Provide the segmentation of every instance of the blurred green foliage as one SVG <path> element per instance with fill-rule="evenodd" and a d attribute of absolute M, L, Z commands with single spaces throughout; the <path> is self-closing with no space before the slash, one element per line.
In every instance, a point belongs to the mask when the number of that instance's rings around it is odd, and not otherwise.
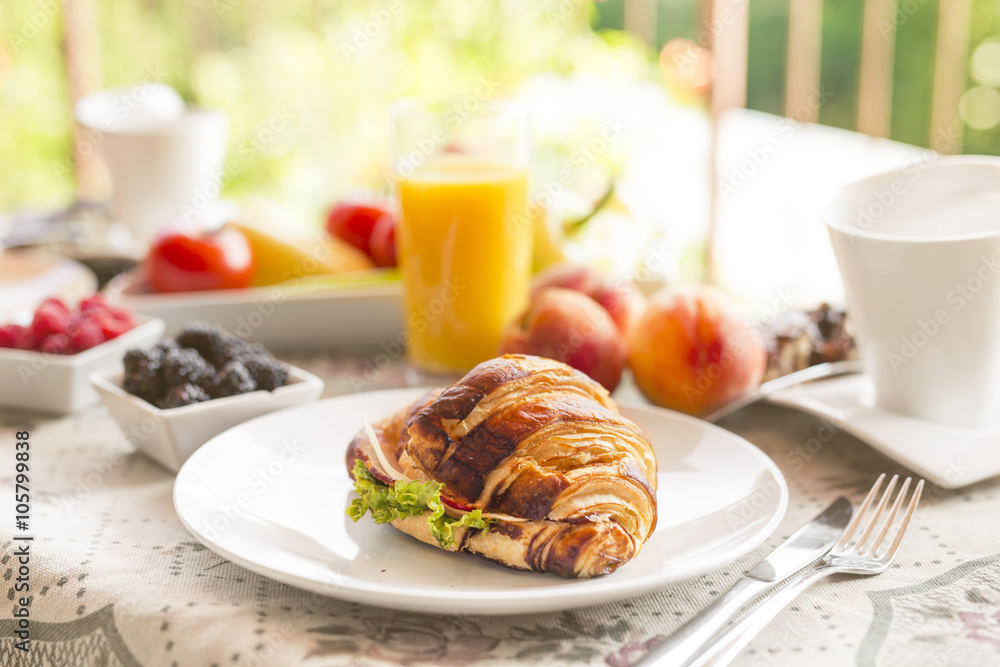
<path fill-rule="evenodd" d="M 538 4 L 535 0 L 499 0 L 471 3 L 459 0 L 164 0 L 97 0 L 103 86 L 112 87 L 155 80 L 172 85 L 190 102 L 227 111 L 232 121 L 230 158 L 251 154 L 225 188 L 230 197 L 252 192 L 276 197 L 311 212 L 355 186 L 379 186 L 387 156 L 387 107 L 396 97 L 418 95 L 465 97 L 485 82 L 501 96 L 526 75 L 541 71 L 620 71 L 650 68 L 647 58 L 634 41 L 596 34 L 590 29 L 591 3 Z M 74 197 L 71 169 L 71 113 L 62 49 L 62 5 L 52 0 L 44 11 L 39 0 L 5 0 L 0 6 L 0 120 L 6 129 L 0 135 L 0 207 L 53 204 Z M 273 136 L 261 131 L 274 114 L 292 115 L 288 129 Z"/>
<path fill-rule="evenodd" d="M 230 156 L 243 161 L 226 188 L 229 197 L 254 192 L 278 198 L 309 214 L 355 187 L 381 187 L 387 150 L 386 109 L 394 98 L 407 95 L 466 96 L 485 80 L 501 95 L 526 75 L 544 71 L 649 77 L 656 54 L 623 35 L 623 0 L 609 0 L 596 5 L 580 0 L 96 0 L 103 85 L 109 87 L 157 79 L 173 86 L 190 102 L 227 111 L 232 121 Z M 51 205 L 73 199 L 71 113 L 62 46 L 62 5 L 55 0 L 2 0 L 0 14 L 0 208 Z M 895 77 L 894 139 L 926 145 L 937 1 L 927 0 L 899 28 Z M 862 0 L 838 0 L 825 2 L 821 82 L 833 95 L 820 114 L 823 123 L 851 128 L 855 113 Z M 781 111 L 788 0 L 752 0 L 749 106 L 776 113 Z M 694 0 L 659 0 L 658 41 L 695 34 L 696 6 Z M 1000 0 L 974 0 L 973 46 L 997 34 Z M 996 128 L 966 132 L 965 152 L 995 153 L 1000 147 Z M 271 137 L 260 131 L 274 114 L 291 114 L 289 128 Z"/>

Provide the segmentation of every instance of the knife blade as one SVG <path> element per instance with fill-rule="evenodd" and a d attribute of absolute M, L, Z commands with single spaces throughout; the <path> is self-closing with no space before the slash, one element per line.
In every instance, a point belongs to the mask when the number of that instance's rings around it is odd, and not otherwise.
<path fill-rule="evenodd" d="M 653 649 L 633 667 L 656 667 L 680 666 L 697 652 L 702 645 L 727 625 L 746 606 L 804 567 L 815 561 L 832 548 L 851 519 L 853 509 L 849 500 L 842 495 L 811 521 L 803 526 L 755 566 L 730 589 Z"/>

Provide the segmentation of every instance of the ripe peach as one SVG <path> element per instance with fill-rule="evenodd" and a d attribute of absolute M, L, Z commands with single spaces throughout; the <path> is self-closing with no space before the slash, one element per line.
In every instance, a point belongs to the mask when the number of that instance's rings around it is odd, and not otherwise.
<path fill-rule="evenodd" d="M 618 385 L 627 357 L 627 351 L 624 338 L 607 312 L 591 298 L 573 290 L 554 287 L 535 292 L 527 311 L 507 327 L 501 341 L 499 353 L 531 354 L 555 359 L 580 370 L 611 391 Z"/>
<path fill-rule="evenodd" d="M 532 294 L 551 287 L 561 287 L 584 293 L 605 308 L 624 336 L 641 316 L 645 306 L 645 298 L 633 282 L 626 280 L 616 280 L 588 266 L 565 263 L 552 266 L 539 273 L 533 282 Z"/>
<path fill-rule="evenodd" d="M 629 337 L 629 363 L 639 388 L 650 401 L 661 406 L 695 415 L 704 415 L 759 385 L 766 366 L 766 352 L 757 331 L 750 326 L 724 293 L 713 287 L 698 285 L 692 287 L 665 289 L 652 296 L 645 314 Z"/>

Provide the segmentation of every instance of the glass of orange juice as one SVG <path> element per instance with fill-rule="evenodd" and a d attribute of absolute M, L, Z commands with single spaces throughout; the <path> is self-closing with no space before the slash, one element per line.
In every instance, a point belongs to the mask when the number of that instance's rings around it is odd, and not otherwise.
<path fill-rule="evenodd" d="M 445 375 L 462 373 L 497 354 L 502 329 L 527 306 L 530 279 L 532 227 L 526 213 L 530 153 L 530 133 L 527 110 L 515 101 L 465 101 L 451 102 L 397 102 L 391 113 L 393 168 L 400 223 L 397 233 L 397 246 L 403 279 L 406 334 L 410 361 L 419 371 Z"/>

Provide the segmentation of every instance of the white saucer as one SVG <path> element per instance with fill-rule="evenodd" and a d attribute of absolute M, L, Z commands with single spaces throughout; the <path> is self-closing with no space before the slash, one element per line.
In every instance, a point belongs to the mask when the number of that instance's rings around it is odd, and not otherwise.
<path fill-rule="evenodd" d="M 346 445 L 362 425 L 362 414 L 374 421 L 409 404 L 425 390 L 407 389 L 342 396 L 260 417 L 221 433 L 195 452 L 182 467 L 174 486 L 174 506 L 181 521 L 201 543 L 234 563 L 287 584 L 350 601 L 419 612 L 492 614 L 533 613 L 591 605 L 636 596 L 713 571 L 748 553 L 769 536 L 781 520 L 787 504 L 787 486 L 779 470 L 760 450 L 735 434 L 693 418 L 644 404 L 621 404 L 622 411 L 649 434 L 658 459 L 658 524 L 639 555 L 610 576 L 573 580 L 552 575 L 510 570 L 471 555 L 450 553 L 421 543 L 387 525 L 376 525 L 367 517 L 355 524 L 344 513 L 354 493 L 345 464 Z"/>
<path fill-rule="evenodd" d="M 885 455 L 909 468 L 931 482 L 945 488 L 960 488 L 1000 474 L 1000 427 L 976 429 L 951 426 L 912 418 L 874 406 L 874 388 L 864 375 L 851 375 L 799 385 L 772 394 L 768 398 L 771 402 L 800 409 L 830 421 L 834 427 L 854 435 Z"/>

